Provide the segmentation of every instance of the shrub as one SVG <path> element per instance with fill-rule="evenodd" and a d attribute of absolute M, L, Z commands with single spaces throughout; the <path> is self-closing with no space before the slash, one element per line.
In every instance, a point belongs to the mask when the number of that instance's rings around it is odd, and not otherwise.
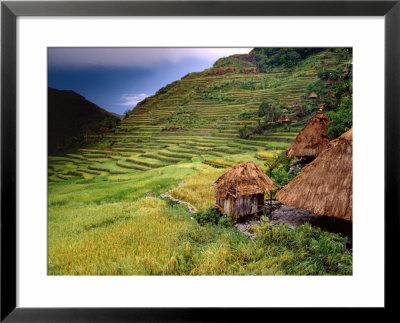
<path fill-rule="evenodd" d="M 218 225 L 223 227 L 226 228 L 232 228 L 234 225 L 234 223 L 231 217 L 230 217 L 225 214 L 223 214 L 220 219 Z"/>
<path fill-rule="evenodd" d="M 194 214 L 194 217 L 199 224 L 204 225 L 208 223 L 211 223 L 215 225 L 218 225 L 219 220 L 221 216 L 219 211 L 215 208 L 211 207 L 202 212 L 196 212 L 198 213 Z"/>
<path fill-rule="evenodd" d="M 197 212 L 194 216 L 194 217 L 198 223 L 202 225 L 211 224 L 220 226 L 226 228 L 232 228 L 234 224 L 233 220 L 228 216 L 225 214 L 221 215 L 221 214 L 218 209 L 214 208 L 215 207 L 211 207 L 202 212 Z"/>
<path fill-rule="evenodd" d="M 264 165 L 267 166 L 267 173 L 271 178 L 274 182 L 276 184 L 281 187 L 288 184 L 300 171 L 300 169 L 291 174 L 288 174 L 289 168 L 290 168 L 291 160 L 286 157 L 285 151 L 283 151 L 271 158 L 268 158 Z"/>
<path fill-rule="evenodd" d="M 274 182 L 275 183 L 281 187 L 288 184 L 298 173 L 300 171 L 296 171 L 294 174 L 289 175 L 287 171 L 283 168 L 277 168 L 272 171 L 272 174 L 271 178 Z"/>

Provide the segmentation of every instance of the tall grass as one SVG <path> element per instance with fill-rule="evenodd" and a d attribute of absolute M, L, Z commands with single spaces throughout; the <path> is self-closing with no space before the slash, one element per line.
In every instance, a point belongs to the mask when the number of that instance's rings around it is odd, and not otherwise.
<path fill-rule="evenodd" d="M 348 275 L 352 273 L 352 256 L 344 247 L 344 239 L 336 235 L 313 229 L 307 224 L 295 230 L 282 225 L 271 229 L 266 223 L 255 230 L 256 238 L 251 240 L 234 228 L 228 228 L 212 225 L 201 226 L 186 213 L 186 209 L 181 206 L 173 206 L 158 198 L 145 197 L 133 202 L 121 202 L 96 205 L 76 205 L 72 211 L 62 206 L 55 207 L 49 215 L 49 253 L 48 274 L 53 275 L 322 275 L 331 274 Z"/>
<path fill-rule="evenodd" d="M 176 198 L 187 202 L 194 206 L 197 210 L 202 211 L 215 204 L 215 199 L 214 192 L 215 188 L 212 184 L 227 170 L 221 169 L 209 169 L 209 170 L 202 172 L 187 179 L 184 184 L 180 187 L 176 188 L 172 190 L 171 195 Z"/>

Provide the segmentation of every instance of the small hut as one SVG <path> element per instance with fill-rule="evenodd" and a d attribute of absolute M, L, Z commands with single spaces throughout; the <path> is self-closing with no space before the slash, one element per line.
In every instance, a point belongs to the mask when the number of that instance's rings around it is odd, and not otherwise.
<path fill-rule="evenodd" d="M 328 125 L 328 118 L 319 110 L 308 123 L 304 127 L 299 133 L 295 139 L 286 151 L 286 155 L 288 158 L 297 157 L 303 157 L 303 159 L 308 160 L 314 159 L 323 149 L 329 142 L 329 138 L 327 137 Z"/>
<path fill-rule="evenodd" d="M 352 221 L 352 128 L 340 137 L 330 142 L 327 146 L 315 160 L 304 168 L 299 175 L 277 193 L 276 197 L 281 203 L 295 207 L 305 209 L 316 214 L 334 217 Z"/>
<path fill-rule="evenodd" d="M 278 123 L 290 123 L 290 120 L 288 116 L 286 115 L 284 116 L 279 116 L 277 120 Z"/>
<path fill-rule="evenodd" d="M 313 92 L 307 97 L 310 99 L 317 99 L 318 97 L 319 96 L 315 93 L 317 92 Z"/>
<path fill-rule="evenodd" d="M 273 182 L 262 170 L 262 169 L 252 161 L 241 163 L 233 167 L 226 173 L 219 178 L 214 184 L 216 185 L 215 192 L 217 208 L 221 211 L 232 217 L 234 220 L 249 214 L 254 214 L 262 210 L 264 206 L 264 193 L 279 189 Z"/>

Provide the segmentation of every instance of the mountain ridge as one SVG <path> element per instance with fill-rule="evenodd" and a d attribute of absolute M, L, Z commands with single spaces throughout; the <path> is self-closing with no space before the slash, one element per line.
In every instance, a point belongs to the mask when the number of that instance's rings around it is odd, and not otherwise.
<path fill-rule="evenodd" d="M 101 127 L 106 127 L 110 128 L 116 125 L 119 118 L 93 103 L 89 101 L 83 96 L 72 90 L 60 90 L 49 87 L 48 90 L 48 134 L 48 146 L 49 152 L 55 152 L 67 149 L 74 146 L 78 146 L 83 143 L 87 135 L 93 133 L 100 131 Z"/>

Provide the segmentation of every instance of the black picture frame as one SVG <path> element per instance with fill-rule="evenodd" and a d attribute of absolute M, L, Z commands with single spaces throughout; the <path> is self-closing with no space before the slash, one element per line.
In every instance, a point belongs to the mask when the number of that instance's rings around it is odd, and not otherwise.
<path fill-rule="evenodd" d="M 2 1 L 1 6 L 1 286 L 1 322 L 84 322 L 88 321 L 109 322 L 146 321 L 150 322 L 223 321 L 234 321 L 250 311 L 253 318 L 263 309 L 228 309 L 138 308 L 64 308 L 60 309 L 40 308 L 16 308 L 16 271 L 16 133 L 16 19 L 20 16 L 384 16 L 385 22 L 385 189 L 385 308 L 390 309 L 397 305 L 391 295 L 399 280 L 393 271 L 395 258 L 398 253 L 397 247 L 394 243 L 399 232 L 399 157 L 400 153 L 399 140 L 400 134 L 399 119 L 400 101 L 400 0 L 394 1 L 120 1 L 80 1 L 69 2 L 45 1 L 41 2 L 31 1 Z"/>

